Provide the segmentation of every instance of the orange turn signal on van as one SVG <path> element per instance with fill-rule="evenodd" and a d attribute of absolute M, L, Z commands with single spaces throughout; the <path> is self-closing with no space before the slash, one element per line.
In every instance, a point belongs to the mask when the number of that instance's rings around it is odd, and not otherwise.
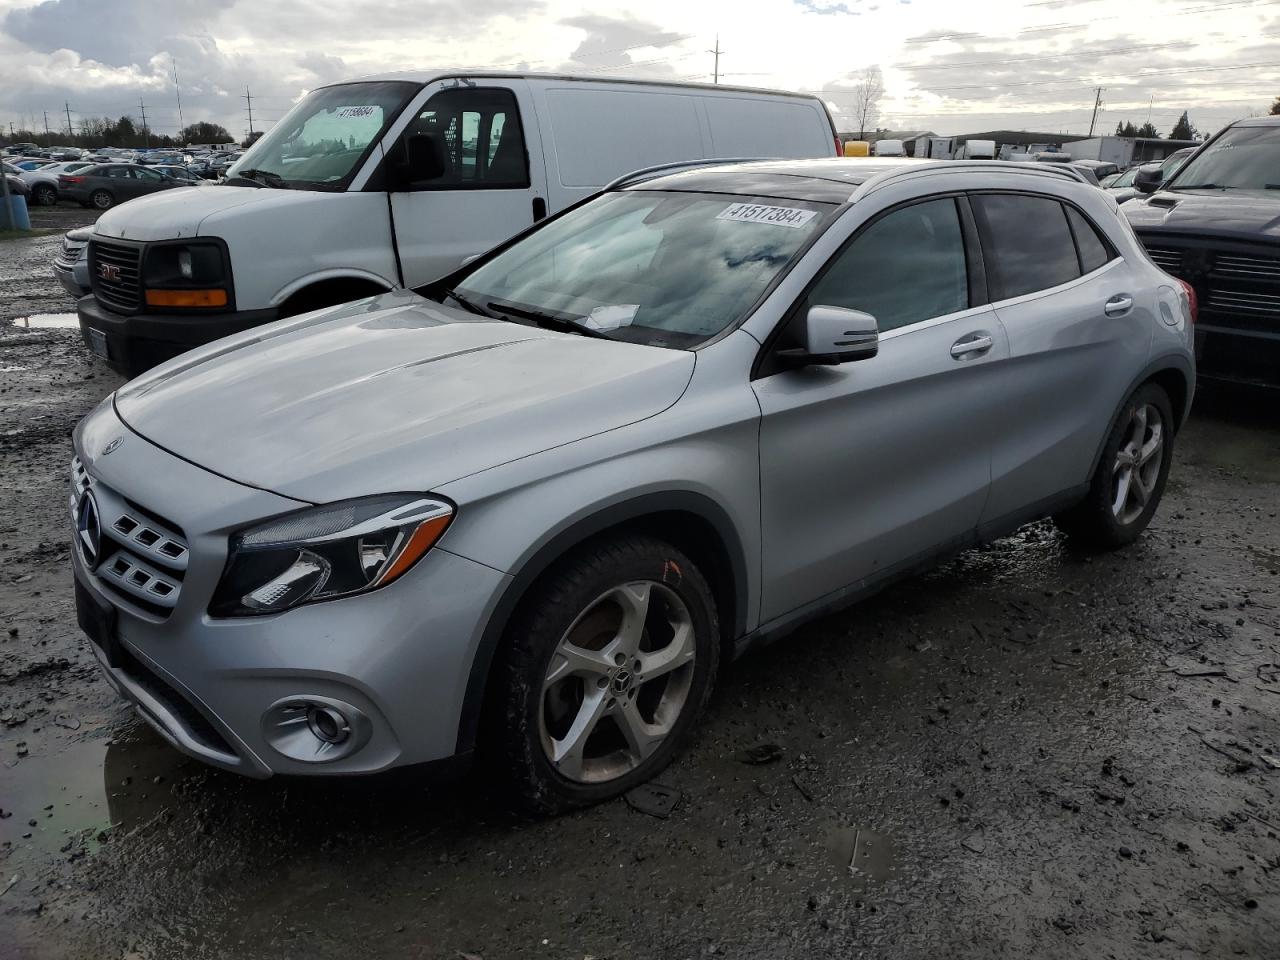
<path fill-rule="evenodd" d="M 145 299 L 148 306 L 195 308 L 223 307 L 228 304 L 227 292 L 222 289 L 208 289 L 206 290 L 147 290 Z"/>

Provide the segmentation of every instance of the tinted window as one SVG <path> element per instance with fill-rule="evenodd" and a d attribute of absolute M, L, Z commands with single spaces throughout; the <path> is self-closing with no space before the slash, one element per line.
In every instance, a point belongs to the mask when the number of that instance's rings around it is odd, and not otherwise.
<path fill-rule="evenodd" d="M 418 189 L 481 187 L 524 187 L 529 185 L 527 162 L 515 96 L 509 89 L 460 89 L 445 90 L 431 97 L 407 131 L 408 135 L 425 134 L 433 137 L 443 161 L 444 171 L 438 178 L 413 184 Z"/>
<path fill-rule="evenodd" d="M 985 222 L 984 258 L 989 277 L 995 280 L 995 299 L 1009 299 L 1049 288 L 1077 278 L 1081 273 L 1072 236 L 1061 203 L 1050 198 L 1015 195 L 978 195 L 973 198 L 976 209 Z"/>
<path fill-rule="evenodd" d="M 963 239 L 955 201 L 949 198 L 918 203 L 891 212 L 867 228 L 833 260 L 806 300 L 808 305 L 828 305 L 860 310 L 875 316 L 882 331 L 962 310 L 968 307 L 967 271 Z"/>
<path fill-rule="evenodd" d="M 99 175 L 115 179 L 125 179 L 129 178 L 130 174 L 129 168 L 121 166 L 108 167 L 102 168 L 98 171 Z"/>
<path fill-rule="evenodd" d="M 1096 227 L 1090 222 L 1076 209 L 1069 206 L 1065 208 L 1078 249 L 1081 268 L 1084 273 L 1088 273 L 1101 267 L 1112 259 L 1110 247 L 1100 235 Z"/>
<path fill-rule="evenodd" d="M 140 180 L 149 181 L 159 181 L 161 178 L 161 174 L 155 170 L 139 167 L 132 171 L 134 177 Z"/>

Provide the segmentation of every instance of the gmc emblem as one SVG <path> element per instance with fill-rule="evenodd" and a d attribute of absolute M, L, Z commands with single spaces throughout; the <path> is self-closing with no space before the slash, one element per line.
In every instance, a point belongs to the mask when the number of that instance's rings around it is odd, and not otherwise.
<path fill-rule="evenodd" d="M 112 282 L 119 281 L 121 276 L 120 266 L 109 263 L 100 263 L 98 266 L 98 273 L 101 279 Z"/>

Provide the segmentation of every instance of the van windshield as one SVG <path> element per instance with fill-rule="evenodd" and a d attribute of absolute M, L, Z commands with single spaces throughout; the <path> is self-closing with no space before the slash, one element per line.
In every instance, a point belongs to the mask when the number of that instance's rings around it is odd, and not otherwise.
<path fill-rule="evenodd" d="M 360 82 L 322 88 L 310 93 L 269 130 L 226 173 L 230 185 L 275 187 L 318 190 L 343 190 L 350 182 L 370 148 L 420 86 L 409 82 Z"/>
<path fill-rule="evenodd" d="M 498 316 L 550 319 L 630 342 L 684 349 L 693 347 L 741 321 L 827 220 L 834 204 L 755 197 L 636 190 L 608 193 L 560 217 L 475 270 L 457 286 L 455 300 Z"/>
<path fill-rule="evenodd" d="M 1183 190 L 1280 191 L 1280 126 L 1242 126 L 1228 129 L 1177 171 L 1164 189 Z"/>

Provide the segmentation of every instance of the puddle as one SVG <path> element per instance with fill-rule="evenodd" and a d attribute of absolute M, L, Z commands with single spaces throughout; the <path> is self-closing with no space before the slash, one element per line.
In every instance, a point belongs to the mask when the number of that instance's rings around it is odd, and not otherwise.
<path fill-rule="evenodd" d="M 153 818 L 167 803 L 172 785 L 194 769 L 194 763 L 176 751 L 145 725 L 138 722 L 114 739 L 103 737 L 68 743 L 47 756 L 35 753 L 1 772 L 3 787 L 0 791 L 0 805 L 8 816 L 0 820 L 0 842 L 10 867 L 35 856 L 44 861 L 53 853 L 71 855 L 80 850 L 91 853 L 100 845 L 99 834 L 105 829 L 127 829 Z"/>
<path fill-rule="evenodd" d="M 860 827 L 833 828 L 824 839 L 824 844 L 834 864 L 861 889 L 865 889 L 868 885 L 887 881 L 895 877 L 898 869 L 898 860 L 892 841 L 885 835 Z"/>
<path fill-rule="evenodd" d="M 34 314 L 17 317 L 5 322 L 9 325 L 22 329 L 71 329 L 79 327 L 78 316 L 73 313 L 49 313 L 45 314 Z"/>

